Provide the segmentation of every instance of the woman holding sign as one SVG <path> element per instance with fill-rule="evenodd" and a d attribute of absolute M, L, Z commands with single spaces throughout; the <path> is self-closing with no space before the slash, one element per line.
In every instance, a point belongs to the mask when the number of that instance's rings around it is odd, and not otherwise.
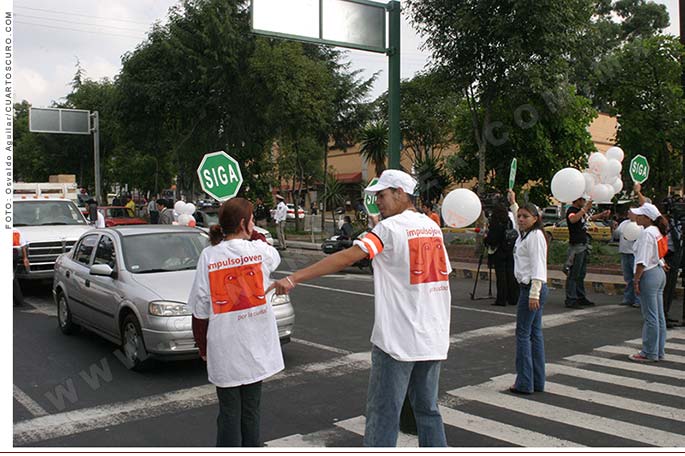
<path fill-rule="evenodd" d="M 542 331 L 542 314 L 547 295 L 547 244 L 543 229 L 541 214 L 536 206 L 530 203 L 518 208 L 513 191 L 508 190 L 508 199 L 513 209 L 516 209 L 517 219 L 520 235 L 516 242 L 514 250 L 515 276 L 519 284 L 520 290 L 517 311 L 516 336 L 516 367 L 517 375 L 515 383 L 508 389 L 515 394 L 530 394 L 534 392 L 543 392 L 545 384 L 545 365 L 544 342 Z"/>

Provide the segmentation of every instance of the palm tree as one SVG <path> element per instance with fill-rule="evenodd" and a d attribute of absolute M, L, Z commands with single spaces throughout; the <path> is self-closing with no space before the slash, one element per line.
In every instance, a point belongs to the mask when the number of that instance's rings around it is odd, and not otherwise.
<path fill-rule="evenodd" d="M 379 176 L 386 168 L 386 163 L 388 144 L 388 129 L 387 124 L 383 121 L 378 121 L 368 124 L 361 132 L 361 147 L 360 151 L 364 159 L 374 164 L 376 175 Z"/>
<path fill-rule="evenodd" d="M 325 206 L 331 210 L 334 227 L 335 232 L 335 209 L 345 202 L 345 197 L 343 191 L 343 186 L 336 178 L 334 174 L 330 173 L 327 178 L 324 192 L 322 196 Z M 325 218 L 325 213 L 323 213 L 321 218 Z"/>

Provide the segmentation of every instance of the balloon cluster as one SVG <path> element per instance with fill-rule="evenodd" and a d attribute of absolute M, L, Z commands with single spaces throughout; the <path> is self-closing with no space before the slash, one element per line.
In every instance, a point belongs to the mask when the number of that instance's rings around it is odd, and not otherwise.
<path fill-rule="evenodd" d="M 186 203 L 180 200 L 175 203 L 174 208 L 174 212 L 178 215 L 175 223 L 179 225 L 194 227 L 196 226 L 196 222 L 192 214 L 194 214 L 196 210 L 196 206 L 192 203 Z"/>
<path fill-rule="evenodd" d="M 460 228 L 469 226 L 477 220 L 481 213 L 482 207 L 480 199 L 473 191 L 464 188 L 460 188 L 452 191 L 444 198 L 441 211 L 443 219 L 448 226 L 456 228 Z"/>
<path fill-rule="evenodd" d="M 551 190 L 554 197 L 561 202 L 570 203 L 581 197 L 589 198 L 598 203 L 609 203 L 615 194 L 619 193 L 623 187 L 623 182 L 621 178 L 622 162 L 624 154 L 621 148 L 615 146 L 608 149 L 605 154 L 598 152 L 592 153 L 588 160 L 588 168 L 582 172 L 574 168 L 565 168 L 557 172 L 554 176 L 551 183 Z"/>

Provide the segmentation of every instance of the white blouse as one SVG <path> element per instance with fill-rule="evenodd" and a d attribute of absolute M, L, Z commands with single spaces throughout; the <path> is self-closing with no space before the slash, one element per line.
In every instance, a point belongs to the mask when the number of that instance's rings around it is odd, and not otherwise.
<path fill-rule="evenodd" d="M 646 271 L 657 267 L 660 263 L 657 241 L 663 236 L 656 226 L 652 225 L 643 230 L 638 238 L 635 242 L 634 247 L 635 254 L 634 271 L 636 271 L 637 265 L 640 264 L 644 265 L 644 270 Z"/>
<path fill-rule="evenodd" d="M 528 234 L 525 238 L 519 235 L 514 248 L 514 261 L 515 265 L 514 270 L 515 277 L 519 283 L 526 284 L 530 284 L 532 279 L 537 279 L 544 283 L 547 283 L 547 243 L 543 231 L 539 229 L 535 229 Z"/>

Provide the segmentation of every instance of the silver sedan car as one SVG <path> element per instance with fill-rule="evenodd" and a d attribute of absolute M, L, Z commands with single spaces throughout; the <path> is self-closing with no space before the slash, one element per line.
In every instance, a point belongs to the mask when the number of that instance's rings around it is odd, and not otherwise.
<path fill-rule="evenodd" d="M 200 253 L 208 244 L 208 236 L 199 229 L 172 225 L 137 225 L 89 231 L 80 238 L 71 252 L 62 255 L 56 260 L 53 287 L 53 295 L 57 306 L 58 324 L 63 333 L 70 334 L 79 327 L 84 327 L 121 346 L 123 356 L 118 356 L 132 369 L 140 369 L 150 357 L 183 358 L 198 356 L 192 332 L 191 315 L 186 305 Z M 294 324 L 294 310 L 287 295 L 278 296 L 272 293 L 268 298 L 276 316 L 281 343 L 289 342 Z"/>

